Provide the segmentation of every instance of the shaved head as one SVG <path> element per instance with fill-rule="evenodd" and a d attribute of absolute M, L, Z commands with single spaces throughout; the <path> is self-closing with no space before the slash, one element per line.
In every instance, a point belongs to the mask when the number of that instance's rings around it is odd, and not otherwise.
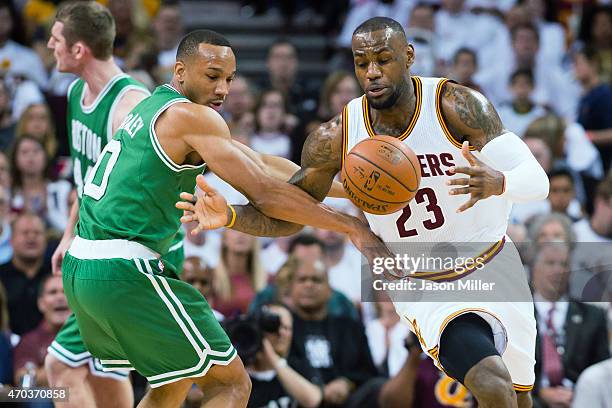
<path fill-rule="evenodd" d="M 365 21 L 361 24 L 354 30 L 353 35 L 354 36 L 358 34 L 369 33 L 376 31 L 385 30 L 389 30 L 390 32 L 399 34 L 405 41 L 406 39 L 405 32 L 401 24 L 395 20 L 387 17 L 374 17 Z"/>

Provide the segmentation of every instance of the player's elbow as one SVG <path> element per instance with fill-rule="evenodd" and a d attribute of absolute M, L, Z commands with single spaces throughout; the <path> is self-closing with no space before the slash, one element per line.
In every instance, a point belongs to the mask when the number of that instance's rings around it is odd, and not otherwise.
<path fill-rule="evenodd" d="M 535 196 L 534 200 L 543 200 L 547 198 L 549 193 L 550 185 L 548 176 L 544 170 L 540 166 L 540 170 L 535 178 L 534 176 L 535 181 L 534 181 L 536 188 Z"/>

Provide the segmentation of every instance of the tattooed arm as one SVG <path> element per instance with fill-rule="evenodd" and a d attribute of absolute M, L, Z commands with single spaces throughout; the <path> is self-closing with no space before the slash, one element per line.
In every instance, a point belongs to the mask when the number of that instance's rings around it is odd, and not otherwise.
<path fill-rule="evenodd" d="M 504 130 L 502 123 L 495 109 L 488 99 L 478 92 L 474 90 L 458 84 L 448 82 L 444 84 L 442 100 L 442 113 L 446 122 L 449 127 L 452 134 L 457 141 L 461 143 L 467 141 L 478 150 L 482 150 L 485 144 L 502 134 Z"/>
<path fill-rule="evenodd" d="M 308 136 L 304 145 L 302 153 L 301 167 L 290 180 L 289 182 L 301 188 L 319 201 L 323 200 L 331 188 L 334 177 L 340 169 L 341 139 L 341 118 L 339 116 L 324 124 Z M 253 206 L 249 205 L 234 206 L 236 213 L 236 221 L 232 229 L 258 236 L 277 236 L 290 235 L 300 230 L 303 226 L 266 217 Z M 288 201 L 292 197 L 283 197 Z"/>
<path fill-rule="evenodd" d="M 523 141 L 514 134 L 503 128 L 500 118 L 490 102 L 480 93 L 466 87 L 446 82 L 442 100 L 442 113 L 455 139 L 462 143 L 462 153 L 470 166 L 455 167 L 452 171 L 470 176 L 451 179 L 447 181 L 448 185 L 460 187 L 449 190 L 450 195 L 469 194 L 471 198 L 456 211 L 461 212 L 473 206 L 476 202 L 494 195 L 502 195 L 510 201 L 521 202 L 544 199 L 547 195 L 549 186 L 546 174 Z M 469 151 L 470 145 L 479 151 L 479 156 Z M 479 158 L 486 158 L 491 165 L 486 164 Z"/>

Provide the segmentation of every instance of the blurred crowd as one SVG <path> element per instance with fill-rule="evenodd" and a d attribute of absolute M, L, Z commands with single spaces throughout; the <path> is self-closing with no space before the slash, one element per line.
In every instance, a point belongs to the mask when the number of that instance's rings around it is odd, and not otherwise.
<path fill-rule="evenodd" d="M 416 51 L 413 75 L 446 77 L 482 92 L 495 106 L 506 128 L 521 136 L 550 177 L 550 195 L 545 201 L 514 205 L 507 233 L 519 247 L 534 293 L 539 334 L 536 361 L 535 407 L 605 407 L 612 402 L 610 344 L 612 285 L 612 6 L 609 1 L 581 0 L 346 0 L 333 2 L 262 0 L 235 3 L 255 14 L 278 14 L 287 20 L 281 37 L 269 45 L 265 59 L 266 75 L 246 78 L 238 72 L 221 111 L 234 137 L 259 152 L 286 157 L 299 164 L 302 145 L 309 132 L 339 114 L 346 103 L 363 94 L 352 73 L 351 34 L 359 23 L 376 15 L 392 17 L 402 23 Z M 421 355 L 419 346 L 388 301 L 361 302 L 361 256 L 343 234 L 307 228 L 296 236 L 273 239 L 257 238 L 228 229 L 186 236 L 182 278 L 200 290 L 222 321 L 237 322 L 242 315 L 262 338 L 252 340 L 256 350 L 246 364 L 253 383 L 251 407 L 311 406 L 470 407 L 473 403 L 468 391 Z M 76 199 L 66 135 L 66 92 L 74 76 L 57 72 L 47 41 L 58 0 L 0 0 L 0 384 L 21 385 L 33 379 L 41 386 L 47 384 L 42 366 L 47 347 L 70 313 L 59 277 L 51 276 L 50 257 L 66 225 L 70 205 Z M 151 89 L 169 80 L 190 2 L 147 0 L 105 0 L 116 21 L 115 57 L 122 68 Z M 328 76 L 302 76 L 300 50 L 290 41 L 292 21 L 318 21 L 327 39 Z M 207 174 L 208 181 L 235 204 L 246 199 L 213 174 Z M 330 206 L 360 216 L 359 211 L 345 199 L 325 199 Z M 263 317 L 276 316 L 274 331 L 261 330 Z M 137 399 L 147 384 L 133 376 Z M 198 406 L 198 389 L 189 394 L 188 405 Z M 277 369 L 280 359 L 286 359 L 290 372 Z"/>

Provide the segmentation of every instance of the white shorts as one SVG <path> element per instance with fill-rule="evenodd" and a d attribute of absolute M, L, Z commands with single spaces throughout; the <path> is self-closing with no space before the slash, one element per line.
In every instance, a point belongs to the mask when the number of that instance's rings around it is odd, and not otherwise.
<path fill-rule="evenodd" d="M 444 370 L 438 358 L 440 347 L 440 338 L 445 328 L 451 320 L 466 313 L 475 313 L 489 323 L 492 329 L 496 348 L 510 373 L 515 391 L 528 391 L 532 389 L 535 379 L 535 359 L 536 323 L 532 298 L 527 282 L 527 277 L 515 247 L 511 242 L 506 242 L 502 248 L 491 257 L 484 267 L 469 274 L 469 279 L 476 281 L 480 279 L 490 282 L 494 281 L 501 292 L 491 292 L 490 298 L 497 301 L 488 301 L 486 291 L 480 291 L 477 295 L 461 294 L 449 301 L 448 291 L 443 293 L 425 291 L 411 301 L 410 294 L 401 296 L 393 296 L 389 293 L 398 314 L 407 323 L 418 338 L 425 353 L 431 357 L 439 369 Z M 459 281 L 466 281 L 467 276 L 446 284 L 458 286 Z M 420 286 L 425 279 L 410 279 Z"/>

